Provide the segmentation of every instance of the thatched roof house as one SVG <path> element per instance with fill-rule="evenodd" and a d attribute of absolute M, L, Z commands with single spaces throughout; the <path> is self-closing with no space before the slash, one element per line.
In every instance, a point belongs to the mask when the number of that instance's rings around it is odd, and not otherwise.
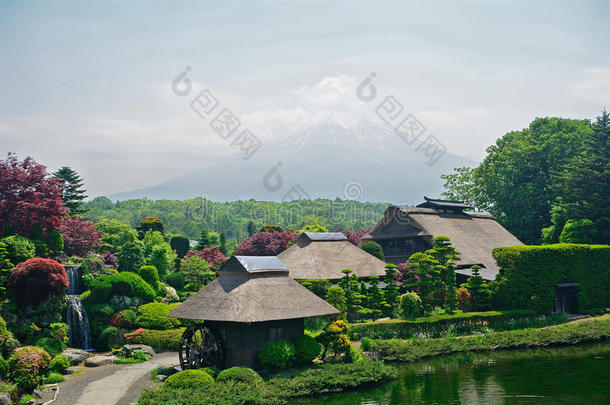
<path fill-rule="evenodd" d="M 221 349 L 213 349 L 222 354 L 218 367 L 242 366 L 259 368 L 258 352 L 266 343 L 302 335 L 304 331 L 304 318 L 318 316 L 338 314 L 338 310 L 289 277 L 288 270 L 276 256 L 257 257 L 247 256 L 232 256 L 219 271 L 219 277 L 210 283 L 169 313 L 171 317 L 200 321 L 210 330 Z"/>
<path fill-rule="evenodd" d="M 316 279 L 338 280 L 343 277 L 342 269 L 351 269 L 360 278 L 368 278 L 372 276 L 384 276 L 386 263 L 357 247 L 347 240 L 346 236 L 342 233 L 315 233 L 305 232 L 298 237 L 296 243 L 277 256 L 288 269 L 291 278 L 299 280 Z"/>
<path fill-rule="evenodd" d="M 381 245 L 386 261 L 398 264 L 406 261 L 413 253 L 426 250 L 432 247 L 434 236 L 448 236 L 455 247 L 462 253 L 456 272 L 458 276 L 467 277 L 471 275 L 470 267 L 476 264 L 484 268 L 479 271 L 485 279 L 494 280 L 499 268 L 492 256 L 492 250 L 497 247 L 519 245 L 523 243 L 497 222 L 491 214 L 483 212 L 467 212 L 471 207 L 463 202 L 444 200 L 437 200 L 424 197 L 426 201 L 416 207 L 405 207 L 391 206 L 384 212 L 384 216 L 374 229 L 362 238 L 362 241 L 373 240 Z"/>

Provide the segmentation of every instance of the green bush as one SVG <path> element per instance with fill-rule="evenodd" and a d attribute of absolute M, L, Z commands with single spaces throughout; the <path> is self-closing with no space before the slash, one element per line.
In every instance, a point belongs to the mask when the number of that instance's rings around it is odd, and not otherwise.
<path fill-rule="evenodd" d="M 168 377 L 164 384 L 171 388 L 183 389 L 202 388 L 206 386 L 213 385 L 214 381 L 212 377 L 204 371 L 200 370 L 183 370 Z"/>
<path fill-rule="evenodd" d="M 190 248 L 190 244 L 189 239 L 185 236 L 180 235 L 176 235 L 171 238 L 170 243 L 171 248 L 175 251 L 179 259 L 182 259 L 186 254 Z"/>
<path fill-rule="evenodd" d="M 8 377 L 9 373 L 9 362 L 6 360 L 2 358 L 0 358 L 0 377 L 1 379 L 5 379 Z"/>
<path fill-rule="evenodd" d="M 64 373 L 67 368 L 70 367 L 70 362 L 68 357 L 62 354 L 59 354 L 52 358 L 52 359 L 49 365 L 49 371 L 55 372 L 60 374 Z"/>
<path fill-rule="evenodd" d="M 106 326 L 101 332 L 100 337 L 97 341 L 97 349 L 104 351 L 109 350 L 113 348 L 121 346 L 123 342 L 122 337 L 120 333 L 118 328 L 113 326 Z"/>
<path fill-rule="evenodd" d="M 144 362 L 149 360 L 151 356 L 149 353 L 141 349 L 136 349 L 131 352 L 130 357 L 137 360 Z"/>
<path fill-rule="evenodd" d="M 381 260 L 385 260 L 384 258 L 383 251 L 380 245 L 377 243 L 373 241 L 368 241 L 364 243 L 363 243 L 361 247 L 361 249 L 374 256 Z"/>
<path fill-rule="evenodd" d="M 360 346 L 361 350 L 364 351 L 370 351 L 373 347 L 373 340 L 369 337 L 364 337 L 361 339 Z"/>
<path fill-rule="evenodd" d="M 53 338 L 49 337 L 44 337 L 36 340 L 35 346 L 38 346 L 42 348 L 49 354 L 52 356 L 55 356 L 61 353 L 66 346 L 63 342 L 58 339 Z"/>
<path fill-rule="evenodd" d="M 571 243 L 590 244 L 594 242 L 596 231 L 595 225 L 590 219 L 582 219 L 576 220 L 568 218 L 559 237 L 559 243 Z"/>
<path fill-rule="evenodd" d="M 46 384 L 56 384 L 65 381 L 65 377 L 61 374 L 53 372 L 43 379 Z"/>
<path fill-rule="evenodd" d="M 139 270 L 138 275 L 145 281 L 158 293 L 160 285 L 159 280 L 159 275 L 156 267 L 152 266 L 142 266 Z"/>
<path fill-rule="evenodd" d="M 166 281 L 168 285 L 179 291 L 183 290 L 185 286 L 185 281 L 184 276 L 182 273 L 178 272 L 173 272 L 175 273 L 171 273 L 166 277 Z"/>
<path fill-rule="evenodd" d="M 160 330 L 138 329 L 134 332 L 128 333 L 125 336 L 128 343 L 139 344 L 145 344 L 157 349 L 179 350 L 180 344 L 180 340 L 186 328 L 178 328 L 180 329 L 164 330 Z"/>
<path fill-rule="evenodd" d="M 4 247 L 7 253 L 7 257 L 12 264 L 16 265 L 29 259 L 35 257 L 36 249 L 34 243 L 30 239 L 17 235 L 13 235 L 0 239 L 0 246 Z"/>
<path fill-rule="evenodd" d="M 209 374 L 212 378 L 217 379 L 215 378 L 219 375 L 220 371 L 217 367 L 206 367 L 202 370 Z"/>
<path fill-rule="evenodd" d="M 60 322 L 56 323 L 54 323 L 50 324 L 50 336 L 58 340 L 64 344 L 65 345 L 67 345 L 69 340 L 68 335 L 68 325 L 64 323 Z"/>
<path fill-rule="evenodd" d="M 16 349 L 12 356 L 9 358 L 10 376 L 17 384 L 22 389 L 28 391 L 32 390 L 42 383 L 42 378 L 48 368 L 51 358 L 48 353 L 39 347 L 31 346 L 25 346 Z"/>
<path fill-rule="evenodd" d="M 145 264 L 145 256 L 144 254 L 145 250 L 143 242 L 137 240 L 130 240 L 123 244 L 119 249 L 118 255 L 119 265 L 119 270 L 126 272 L 131 272 L 136 273 L 141 266 Z"/>
<path fill-rule="evenodd" d="M 118 317 L 118 321 L 119 327 L 124 328 L 130 330 L 134 328 L 135 327 L 136 313 L 135 311 L 128 309 L 119 312 Z"/>
<path fill-rule="evenodd" d="M 585 322 L 568 324 L 549 328 L 517 330 L 513 331 L 486 333 L 488 334 L 432 339 L 398 340 L 378 340 L 374 342 L 374 349 L 379 351 L 385 360 L 412 361 L 427 357 L 469 351 L 480 351 L 532 347 L 544 347 L 556 345 L 571 345 L 589 342 L 606 341 L 610 338 L 610 320 L 597 320 Z"/>
<path fill-rule="evenodd" d="M 550 313 L 553 308 L 557 284 L 566 282 L 579 283 L 577 299 L 579 313 L 596 313 L 610 306 L 610 246 L 595 245 L 556 244 L 554 245 L 502 247 L 493 250 L 493 256 L 500 267 L 500 271 L 495 283 L 492 284 L 492 307 L 500 309 L 530 309 L 540 313 Z"/>
<path fill-rule="evenodd" d="M 97 278 L 91 283 L 90 294 L 88 298 L 94 304 L 109 302 L 110 298 L 115 295 L 122 296 L 126 296 L 139 299 L 144 303 L 153 301 L 156 296 L 154 289 L 139 276 L 136 274 L 127 272 L 108 275 L 103 275 Z"/>
<path fill-rule="evenodd" d="M 309 364 L 320 354 L 322 347 L 313 337 L 306 335 L 302 335 L 292 339 L 291 342 L 294 347 L 294 363 L 298 365 L 302 365 Z"/>
<path fill-rule="evenodd" d="M 171 318 L 167 316 L 168 313 L 179 305 L 179 303 L 167 304 L 155 302 L 143 305 L 138 308 L 138 314 L 135 321 L 137 327 L 146 329 L 163 330 L 175 329 L 180 326 L 180 320 L 176 318 Z"/>
<path fill-rule="evenodd" d="M 293 345 L 289 342 L 281 339 L 280 341 L 267 343 L 261 350 L 258 355 L 258 357 L 263 367 L 273 370 L 278 370 L 286 368 L 291 365 L 294 359 L 295 350 Z"/>
<path fill-rule="evenodd" d="M 450 315 L 442 315 L 420 318 L 413 320 L 392 320 L 352 324 L 347 335 L 352 339 L 360 339 L 366 337 L 377 339 L 389 339 L 393 338 L 408 339 L 415 336 L 420 337 L 439 337 L 450 333 L 457 336 L 492 331 L 515 329 L 521 327 L 539 327 L 564 322 L 562 317 L 542 317 L 530 310 L 514 310 L 501 312 L 496 311 L 480 312 L 473 312 Z"/>
<path fill-rule="evenodd" d="M 414 318 L 423 315 L 423 306 L 422 301 L 418 294 L 414 292 L 408 292 L 400 296 L 399 301 L 401 316 L 407 319 Z"/>
<path fill-rule="evenodd" d="M 64 243 L 63 238 L 61 234 L 58 230 L 52 229 L 54 230 L 49 231 L 47 240 L 49 249 L 52 254 L 56 254 L 64 249 Z"/>
<path fill-rule="evenodd" d="M 252 385 L 260 385 L 264 384 L 262 377 L 255 371 L 249 368 L 245 367 L 234 367 L 227 369 L 220 372 L 216 380 L 218 382 L 223 382 L 231 380 L 231 381 L 242 382 Z"/>

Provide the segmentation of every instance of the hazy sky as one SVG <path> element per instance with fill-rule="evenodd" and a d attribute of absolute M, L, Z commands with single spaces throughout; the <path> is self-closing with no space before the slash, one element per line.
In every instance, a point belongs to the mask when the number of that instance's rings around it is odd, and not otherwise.
<path fill-rule="evenodd" d="M 368 1 L 213 1 L 137 1 L 121 2 L 13 1 L 1 0 L 0 9 L 0 154 L 15 151 L 21 158 L 29 154 L 52 170 L 68 164 L 84 176 L 91 197 L 154 185 L 236 152 L 191 111 L 187 98 L 172 94 L 170 82 L 188 65 L 192 70 L 188 75 L 197 89 L 209 88 L 217 98 L 261 138 L 270 139 L 329 118 L 350 127 L 370 111 L 355 96 L 355 86 L 372 72 L 376 72 L 375 85 L 383 95 L 393 94 L 442 141 L 450 152 L 479 161 L 487 147 L 507 131 L 521 129 L 538 116 L 594 118 L 610 101 L 610 1 Z"/>

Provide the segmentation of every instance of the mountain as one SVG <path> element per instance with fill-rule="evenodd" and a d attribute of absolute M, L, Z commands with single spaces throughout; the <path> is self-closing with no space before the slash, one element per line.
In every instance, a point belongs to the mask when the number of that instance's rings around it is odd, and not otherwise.
<path fill-rule="evenodd" d="M 411 204 L 421 202 L 423 195 L 438 197 L 443 190 L 440 175 L 451 172 L 454 167 L 471 166 L 475 163 L 463 157 L 446 152 L 434 164 L 423 150 L 426 143 L 418 142 L 408 145 L 394 132 L 372 122 L 365 121 L 352 128 L 346 128 L 331 122 L 316 126 L 296 134 L 264 142 L 261 148 L 246 161 L 239 154 L 232 158 L 211 164 L 155 186 L 108 196 L 111 200 L 122 200 L 145 197 L 152 199 L 183 199 L 203 196 L 213 201 L 225 201 L 254 199 L 261 200 L 282 201 L 305 198 L 328 198 L 357 199 L 363 201 L 388 201 L 394 203 Z M 425 140 L 426 133 L 419 138 Z"/>

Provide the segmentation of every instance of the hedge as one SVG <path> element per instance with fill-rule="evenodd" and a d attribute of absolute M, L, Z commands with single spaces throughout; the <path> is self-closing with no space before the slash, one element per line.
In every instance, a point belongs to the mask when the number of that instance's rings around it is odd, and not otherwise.
<path fill-rule="evenodd" d="M 594 320 L 585 322 L 567 324 L 563 325 L 537 329 L 529 329 L 501 332 L 496 332 L 478 335 L 432 339 L 393 340 L 381 340 L 373 341 L 373 350 L 379 352 L 384 360 L 412 361 L 427 357 L 450 354 L 459 352 L 538 347 L 543 347 L 561 345 L 569 345 L 592 342 L 606 341 L 610 340 L 610 320 Z"/>
<path fill-rule="evenodd" d="M 451 315 L 442 315 L 418 318 L 414 320 L 392 320 L 362 323 L 351 324 L 347 334 L 350 339 L 355 340 L 365 337 L 387 339 L 395 338 L 406 339 L 414 336 L 439 337 L 447 333 L 451 333 L 455 335 L 462 335 L 496 328 L 509 329 L 512 323 L 516 321 L 536 317 L 536 313 L 530 310 L 473 312 Z"/>
<path fill-rule="evenodd" d="M 175 329 L 179 327 L 181 323 L 179 319 L 168 317 L 167 314 L 179 305 L 180 303 L 168 304 L 157 302 L 152 302 L 138 307 L 138 312 L 135 323 L 138 328 L 161 330 L 166 330 Z"/>
<path fill-rule="evenodd" d="M 161 349 L 178 350 L 180 346 L 180 340 L 186 328 L 178 328 L 180 329 L 162 330 L 138 329 L 133 332 L 125 334 L 126 341 L 129 343 L 138 344 L 145 344 L 157 349 Z"/>
<path fill-rule="evenodd" d="M 553 308 L 557 284 L 568 282 L 579 284 L 577 299 L 580 313 L 600 313 L 610 306 L 610 246 L 599 245 L 556 244 L 552 245 L 502 247 L 493 250 L 493 255 L 500 268 L 499 276 L 493 286 L 492 305 L 499 309 L 530 309 L 540 313 L 550 313 Z"/>
<path fill-rule="evenodd" d="M 113 295 L 125 296 L 137 298 L 141 299 L 144 303 L 153 301 L 156 297 L 156 293 L 152 287 L 138 275 L 130 272 L 123 272 L 110 275 L 103 275 L 95 279 L 91 284 L 91 292 L 88 298 L 93 303 L 107 303 Z"/>

